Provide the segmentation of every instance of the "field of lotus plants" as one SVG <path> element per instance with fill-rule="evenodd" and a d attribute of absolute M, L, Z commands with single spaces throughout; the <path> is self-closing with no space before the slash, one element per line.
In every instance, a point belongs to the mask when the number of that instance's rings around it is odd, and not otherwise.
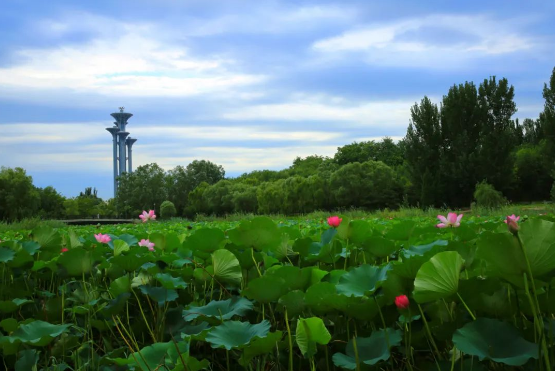
<path fill-rule="evenodd" d="M 451 214 L 437 218 L 385 219 L 372 218 L 352 220 L 335 216 L 325 220 L 274 220 L 261 216 L 237 222 L 158 222 L 153 212 L 144 212 L 137 224 L 38 229 L 0 234 L 0 368 L 19 371 L 46 370 L 153 370 L 259 370 L 552 370 L 555 365 L 555 217 L 551 215 L 483 218 Z"/>

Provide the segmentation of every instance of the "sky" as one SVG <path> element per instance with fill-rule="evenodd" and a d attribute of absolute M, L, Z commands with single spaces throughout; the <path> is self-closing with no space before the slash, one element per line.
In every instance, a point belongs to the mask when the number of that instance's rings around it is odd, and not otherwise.
<path fill-rule="evenodd" d="M 133 167 L 154 162 L 168 170 L 201 158 L 223 166 L 230 178 L 254 170 L 287 168 L 297 156 L 333 156 L 338 147 L 357 141 L 379 140 L 386 135 L 396 140 L 403 138 L 410 120 L 410 107 L 426 96 L 438 104 L 451 85 L 472 81 L 478 84 L 491 76 L 506 77 L 515 88 L 516 118 L 536 118 L 543 107 L 542 89 L 555 66 L 555 2 L 542 0 L 507 0 L 450 2 L 435 0 L 408 1 L 342 0 L 331 1 L 113 0 L 77 1 L 69 0 L 0 0 L 0 166 L 24 168 L 38 187 L 53 186 L 66 197 L 76 196 L 87 187 L 96 187 L 102 198 L 112 197 L 112 137 L 105 129 L 113 125 L 112 113 L 122 106 L 133 115 L 126 128 L 137 141 L 133 148 Z"/>

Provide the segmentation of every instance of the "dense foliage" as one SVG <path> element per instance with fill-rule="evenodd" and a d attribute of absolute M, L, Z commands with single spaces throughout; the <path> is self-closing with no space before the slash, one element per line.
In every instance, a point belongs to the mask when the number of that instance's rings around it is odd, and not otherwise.
<path fill-rule="evenodd" d="M 551 215 L 483 219 L 451 214 L 437 222 L 432 217 L 401 220 L 329 218 L 329 226 L 322 220 L 284 221 L 276 223 L 264 216 L 232 223 L 163 223 L 144 217 L 147 222 L 133 225 L 75 227 L 59 229 L 40 227 L 32 231 L 11 231 L 0 234 L 0 357 L 6 369 L 18 371 L 37 370 L 91 370 L 112 371 L 135 370 L 397 370 L 551 370 L 554 363 L 555 336 L 552 280 L 555 276 L 555 218 Z"/>

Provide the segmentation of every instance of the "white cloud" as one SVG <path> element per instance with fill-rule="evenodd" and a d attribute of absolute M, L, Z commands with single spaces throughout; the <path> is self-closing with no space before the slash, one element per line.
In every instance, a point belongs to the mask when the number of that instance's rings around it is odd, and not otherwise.
<path fill-rule="evenodd" d="M 410 116 L 410 108 L 416 100 L 378 101 L 355 104 L 343 102 L 338 98 L 320 100 L 296 101 L 289 101 L 285 103 L 268 104 L 247 106 L 239 109 L 222 113 L 222 118 L 229 120 L 263 120 L 286 121 L 321 121 L 330 123 L 335 122 L 348 123 L 353 126 L 378 127 L 406 127 Z M 331 124 L 328 128 L 333 129 L 335 124 Z"/>
<path fill-rule="evenodd" d="M 158 29 L 154 25 L 144 24 L 121 24 L 108 26 L 107 18 L 92 17 L 83 17 L 83 24 L 55 22 L 40 27 L 50 28 L 52 33 L 65 33 L 79 28 L 94 29 L 95 34 L 90 41 L 80 44 L 70 44 L 38 49 L 22 49 L 15 52 L 16 65 L 0 68 L 0 87 L 30 89 L 67 89 L 77 92 L 94 93 L 111 96 L 189 96 L 213 93 L 231 93 L 243 87 L 264 81 L 267 77 L 260 75 L 255 75 L 229 70 L 234 61 L 218 57 L 200 58 L 191 55 L 182 42 L 167 40 L 157 33 Z"/>
<path fill-rule="evenodd" d="M 538 46 L 539 42 L 521 31 L 521 21 L 499 20 L 483 16 L 447 15 L 431 15 L 426 17 L 392 21 L 392 22 L 357 27 L 337 36 L 316 41 L 312 46 L 313 50 L 333 56 L 342 55 L 349 52 L 360 52 L 366 62 L 371 64 L 391 66 L 414 66 L 436 68 L 451 68 L 461 66 L 474 58 L 526 51 Z M 461 37 L 444 43 L 437 43 L 423 31 L 433 30 L 434 37 L 442 38 L 446 34 L 454 33 Z"/>

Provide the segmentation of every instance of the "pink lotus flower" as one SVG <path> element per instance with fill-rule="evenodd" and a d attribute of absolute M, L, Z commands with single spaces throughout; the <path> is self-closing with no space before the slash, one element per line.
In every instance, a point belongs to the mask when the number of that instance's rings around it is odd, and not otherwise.
<path fill-rule="evenodd" d="M 154 250 L 155 243 L 151 242 L 147 239 L 142 239 L 138 244 L 139 246 L 143 246 L 148 248 L 149 251 L 154 251 L 155 249 Z"/>
<path fill-rule="evenodd" d="M 407 296 L 405 295 L 400 295 L 395 298 L 395 303 L 398 309 L 406 309 L 409 307 L 410 303 L 410 302 Z"/>
<path fill-rule="evenodd" d="M 460 222 L 463 216 L 463 214 L 458 215 L 458 217 L 456 213 L 448 213 L 448 214 L 447 218 L 441 215 L 436 216 L 442 222 L 438 224 L 435 226 L 438 228 L 454 227 L 458 227 L 460 226 Z"/>
<path fill-rule="evenodd" d="M 146 222 L 150 220 L 155 220 L 156 218 L 156 216 L 154 210 L 149 210 L 149 212 L 143 211 L 143 213 L 138 217 L 144 222 Z"/>
<path fill-rule="evenodd" d="M 62 253 L 69 251 L 68 248 L 62 248 L 61 250 L 61 254 Z"/>
<path fill-rule="evenodd" d="M 102 243 L 107 243 L 111 241 L 111 239 L 109 235 L 107 234 L 96 234 L 94 235 L 97 241 L 97 242 Z"/>
<path fill-rule="evenodd" d="M 339 226 L 342 221 L 342 218 L 340 218 L 337 216 L 331 216 L 333 217 L 329 217 L 327 220 L 328 223 L 331 227 L 336 228 Z"/>
<path fill-rule="evenodd" d="M 504 220 L 504 223 L 507 224 L 508 228 L 511 233 L 515 233 L 518 232 L 519 228 L 518 222 L 520 218 L 520 216 L 515 216 L 514 214 L 506 217 L 506 220 Z"/>

